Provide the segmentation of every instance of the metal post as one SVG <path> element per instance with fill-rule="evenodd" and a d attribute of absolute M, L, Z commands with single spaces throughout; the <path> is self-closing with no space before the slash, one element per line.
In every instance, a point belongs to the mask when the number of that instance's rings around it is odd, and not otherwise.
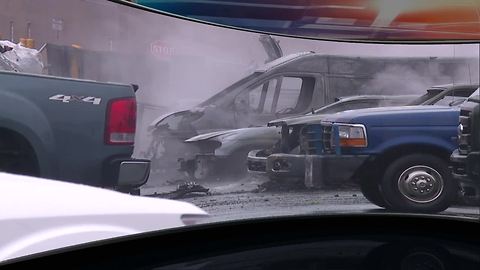
<path fill-rule="evenodd" d="M 12 21 L 10 21 L 10 41 L 13 42 L 14 42 L 14 22 Z"/>

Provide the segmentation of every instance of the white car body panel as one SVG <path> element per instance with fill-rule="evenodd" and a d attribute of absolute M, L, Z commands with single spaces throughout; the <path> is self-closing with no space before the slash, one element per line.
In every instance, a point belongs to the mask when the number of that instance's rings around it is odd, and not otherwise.
<path fill-rule="evenodd" d="M 127 235 L 170 228 L 184 226 L 181 217 L 185 215 L 201 218 L 208 217 L 208 213 L 189 203 L 163 199 L 135 196 L 104 189 L 82 185 L 31 177 L 0 173 L 0 184 L 4 192 L 0 198 L 0 261 L 36 253 L 83 243 Z"/>

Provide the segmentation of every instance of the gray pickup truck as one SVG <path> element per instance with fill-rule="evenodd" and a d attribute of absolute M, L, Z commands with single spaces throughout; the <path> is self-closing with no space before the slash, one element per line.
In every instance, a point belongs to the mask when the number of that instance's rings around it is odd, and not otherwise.
<path fill-rule="evenodd" d="M 150 161 L 132 159 L 133 147 L 136 124 L 136 101 L 135 94 L 136 86 L 71 79 L 11 72 L 0 71 L 0 171 L 36 176 L 119 190 L 132 193 L 138 193 L 138 188 L 147 181 L 150 169 Z"/>

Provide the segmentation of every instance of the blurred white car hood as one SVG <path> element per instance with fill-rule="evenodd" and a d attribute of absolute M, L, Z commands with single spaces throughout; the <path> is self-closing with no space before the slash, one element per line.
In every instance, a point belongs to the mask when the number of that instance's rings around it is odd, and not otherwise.
<path fill-rule="evenodd" d="M 99 188 L 31 177 L 0 173 L 0 185 L 3 192 L 0 201 L 0 261 L 35 253 L 88 242 L 131 234 L 183 226 L 182 216 L 188 223 L 208 216 L 206 212 L 189 203 L 163 199 L 135 196 Z"/>

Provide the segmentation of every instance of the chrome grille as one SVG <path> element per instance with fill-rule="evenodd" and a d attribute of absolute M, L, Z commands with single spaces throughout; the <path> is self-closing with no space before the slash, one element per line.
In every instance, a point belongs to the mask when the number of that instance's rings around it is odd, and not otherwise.
<path fill-rule="evenodd" d="M 333 129 L 331 124 L 317 124 L 315 125 L 305 125 L 300 132 L 300 145 L 301 153 L 308 154 L 312 154 L 333 153 L 334 151 L 332 144 L 332 129 Z"/>
<path fill-rule="evenodd" d="M 316 142 L 319 142 L 320 140 L 315 138 L 315 133 L 316 135 L 315 129 L 311 128 L 314 126 L 310 125 L 306 125 L 301 129 L 300 134 L 300 147 L 301 153 L 308 154 L 316 154 Z"/>
<path fill-rule="evenodd" d="M 323 152 L 329 154 L 333 153 L 334 151 L 334 147 L 332 144 L 333 138 L 332 140 L 333 126 L 332 124 L 324 124 L 322 125 L 323 131 L 323 137 L 322 135 L 323 143 Z"/>

